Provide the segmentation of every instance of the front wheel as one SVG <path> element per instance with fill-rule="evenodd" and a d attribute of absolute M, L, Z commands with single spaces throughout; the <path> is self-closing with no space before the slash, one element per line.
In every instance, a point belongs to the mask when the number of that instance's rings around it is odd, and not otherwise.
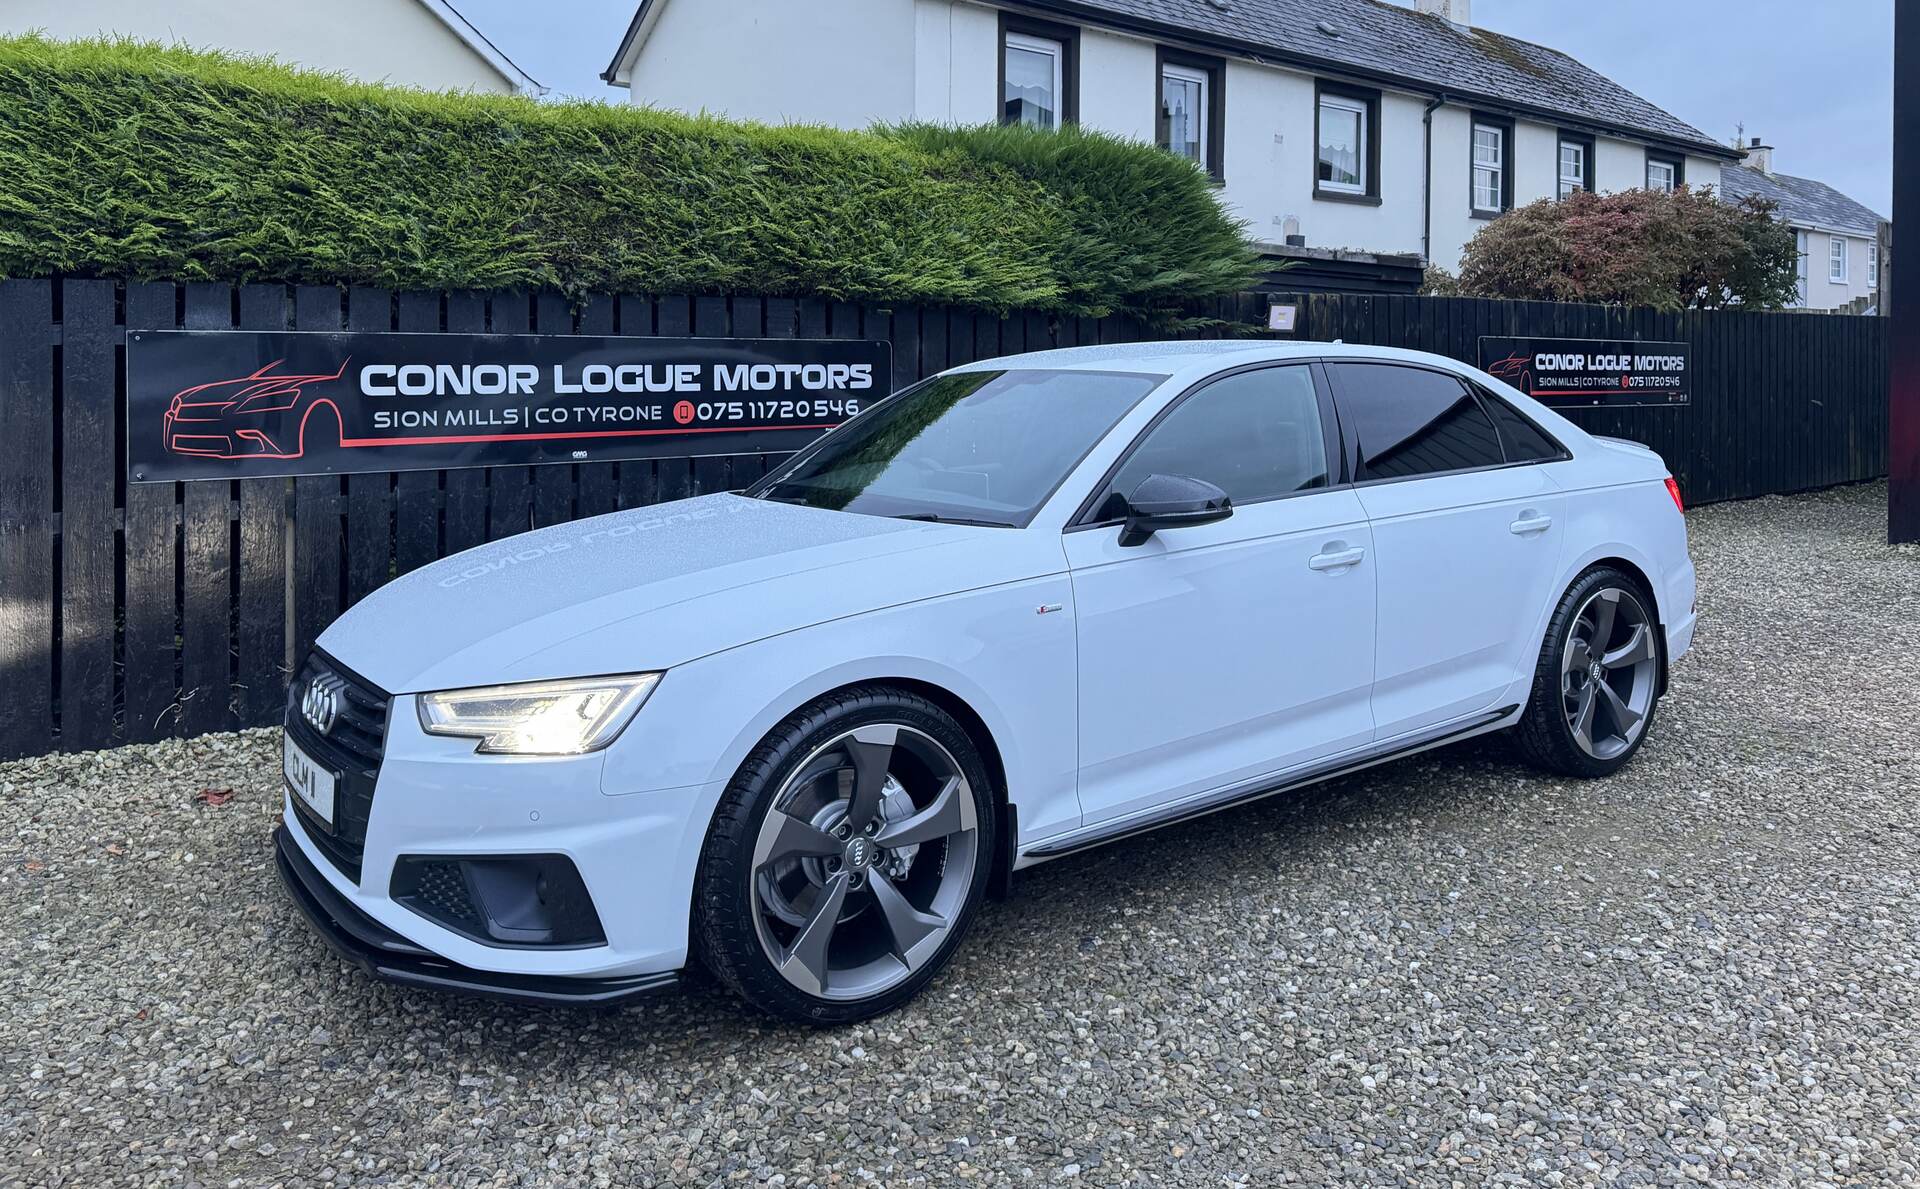
<path fill-rule="evenodd" d="M 749 757 L 724 794 L 702 850 L 693 919 L 695 945 L 704 963 L 722 982 L 757 1006 L 786 1019 L 836 1025 L 887 1012 L 913 996 L 947 962 L 979 908 L 994 852 L 995 813 L 991 780 L 967 732 L 933 702 L 903 690 L 876 685 L 835 693 L 804 707 L 774 728 Z"/>
<path fill-rule="evenodd" d="M 1533 764 L 1557 774 L 1587 778 L 1610 775 L 1624 765 L 1644 742 L 1656 711 L 1659 694 L 1661 632 L 1651 598 L 1633 576 L 1605 565 L 1585 572 L 1566 592 L 1552 617 L 1539 657 L 1530 700 L 1516 732 L 1521 751 Z"/>

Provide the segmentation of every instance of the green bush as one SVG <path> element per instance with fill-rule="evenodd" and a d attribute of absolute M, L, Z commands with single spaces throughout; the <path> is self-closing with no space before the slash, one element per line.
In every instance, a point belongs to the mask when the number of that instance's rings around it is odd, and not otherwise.
<path fill-rule="evenodd" d="M 1055 132 L 1014 125 L 962 128 L 919 123 L 885 127 L 878 131 L 936 155 L 955 153 L 1010 169 L 1056 196 L 1070 215 L 1056 250 L 1063 262 L 1059 272 L 1068 305 L 1098 307 L 1107 293 L 1126 293 L 1150 308 L 1176 304 L 1191 293 L 1216 294 L 1245 289 L 1262 264 L 1245 238 L 1242 225 L 1221 217 L 1208 176 L 1187 159 L 1109 135 L 1070 127 Z"/>
<path fill-rule="evenodd" d="M 130 278 L 359 284 L 405 289 L 551 288 L 570 293 L 755 293 L 1171 318 L 1181 303 L 1244 287 L 1254 263 L 1200 171 L 1148 147 L 1093 134 L 1046 135 L 902 128 L 857 133 L 805 126 L 772 127 L 607 105 L 431 93 L 371 85 L 232 56 L 118 40 L 59 43 L 32 36 L 0 39 L 0 276 L 79 274 Z"/>

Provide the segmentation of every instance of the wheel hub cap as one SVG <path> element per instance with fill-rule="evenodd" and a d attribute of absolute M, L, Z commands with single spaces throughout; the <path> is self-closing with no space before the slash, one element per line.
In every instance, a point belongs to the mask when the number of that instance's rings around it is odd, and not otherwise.
<path fill-rule="evenodd" d="M 1631 590 L 1609 586 L 1593 593 L 1579 609 L 1563 646 L 1561 691 L 1564 713 L 1576 747 L 1598 759 L 1610 759 L 1629 750 L 1643 733 L 1658 681 L 1657 622 Z"/>
<path fill-rule="evenodd" d="M 961 914 L 980 858 L 973 793 L 957 759 L 930 734 L 902 723 L 877 723 L 858 727 L 824 743 L 797 765 L 774 796 L 756 841 L 749 880 L 757 933 L 765 956 L 781 976 L 805 993 L 829 999 L 861 999 L 884 993 L 924 967 L 949 937 Z"/>

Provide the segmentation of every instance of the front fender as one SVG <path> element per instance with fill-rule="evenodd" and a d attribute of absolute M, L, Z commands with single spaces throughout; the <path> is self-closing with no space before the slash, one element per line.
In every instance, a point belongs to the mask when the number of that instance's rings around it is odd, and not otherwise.
<path fill-rule="evenodd" d="M 634 722 L 608 752 L 602 788 L 609 795 L 652 795 L 726 784 L 763 736 L 794 710 L 830 690 L 865 681 L 904 678 L 939 686 L 970 706 L 994 737 L 1027 841 L 1078 825 L 1075 639 L 1070 581 L 1063 572 L 830 621 L 710 655 L 669 670 Z M 1039 607 L 1053 605 L 1061 611 L 1039 615 Z"/>

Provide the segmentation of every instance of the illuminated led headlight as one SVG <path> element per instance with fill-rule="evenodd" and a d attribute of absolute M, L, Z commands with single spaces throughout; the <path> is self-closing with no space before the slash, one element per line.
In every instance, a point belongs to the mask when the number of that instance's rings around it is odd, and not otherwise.
<path fill-rule="evenodd" d="M 637 674 L 486 687 L 424 694 L 416 700 L 422 729 L 432 735 L 478 738 L 480 753 L 527 755 L 576 755 L 603 749 L 619 735 L 659 682 L 660 673 Z"/>

